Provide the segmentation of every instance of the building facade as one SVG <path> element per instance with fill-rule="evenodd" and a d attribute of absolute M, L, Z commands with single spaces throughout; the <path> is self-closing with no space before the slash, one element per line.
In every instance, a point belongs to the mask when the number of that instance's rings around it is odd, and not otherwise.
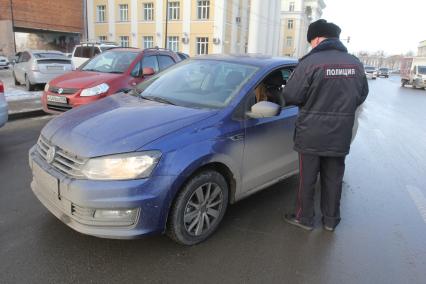
<path fill-rule="evenodd" d="M 68 0 L 55 1 L 53 0 L 0 0 L 0 54 L 10 57 L 17 51 L 29 48 L 36 49 L 54 49 L 66 52 L 70 52 L 75 44 L 79 42 L 84 33 L 84 1 Z"/>
<path fill-rule="evenodd" d="M 323 0 L 281 0 L 281 28 L 280 55 L 300 58 L 309 51 L 310 46 L 306 39 L 307 30 L 310 23 L 321 18 L 323 10 L 326 6 Z"/>
<path fill-rule="evenodd" d="M 279 5 L 279 0 L 266 1 L 268 8 L 263 8 L 262 1 L 258 0 L 125 0 L 88 0 L 88 32 L 90 40 L 111 41 L 117 42 L 123 46 L 129 46 L 141 48 L 148 48 L 156 46 L 186 53 L 192 56 L 213 53 L 241 53 L 254 52 L 278 55 L 278 43 L 273 47 L 266 45 L 266 41 L 259 45 L 258 40 L 266 34 L 262 32 L 273 22 L 279 21 L 279 14 L 276 9 Z"/>
<path fill-rule="evenodd" d="M 417 56 L 424 57 L 426 57 L 426 40 L 419 42 L 418 50 L 417 55 Z"/>

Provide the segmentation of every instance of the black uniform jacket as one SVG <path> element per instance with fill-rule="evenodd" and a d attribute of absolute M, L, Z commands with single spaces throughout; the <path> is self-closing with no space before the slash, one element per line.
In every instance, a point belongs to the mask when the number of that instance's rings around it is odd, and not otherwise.
<path fill-rule="evenodd" d="M 322 156 L 344 156 L 349 153 L 356 108 L 365 101 L 368 93 L 368 85 L 363 66 L 357 58 L 347 53 L 346 47 L 337 39 L 332 38 L 325 40 L 304 57 L 300 61 L 282 92 L 286 105 L 299 105 L 299 113 L 296 123 L 294 140 L 295 144 L 294 148 L 297 152 Z"/>

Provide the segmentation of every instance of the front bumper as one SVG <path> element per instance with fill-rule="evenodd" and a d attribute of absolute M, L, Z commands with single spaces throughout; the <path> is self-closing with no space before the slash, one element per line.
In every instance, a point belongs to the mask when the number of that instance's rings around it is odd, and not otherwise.
<path fill-rule="evenodd" d="M 106 96 L 106 95 L 93 96 L 87 97 L 80 97 L 81 89 L 77 93 L 68 95 L 59 95 L 55 93 L 48 91 L 43 91 L 42 102 L 43 110 L 48 113 L 57 114 L 62 113 L 73 108 L 81 106 L 90 103 L 94 102 Z M 67 97 L 67 102 L 66 104 L 47 101 L 47 95 Z"/>
<path fill-rule="evenodd" d="M 0 101 L 0 127 L 4 125 L 8 120 L 8 107 L 6 103 L 2 105 Z"/>
<path fill-rule="evenodd" d="M 29 160 L 33 175 L 31 186 L 33 192 L 40 201 L 50 212 L 67 225 L 78 232 L 103 238 L 126 239 L 137 238 L 146 235 L 164 232 L 168 211 L 170 205 L 169 194 L 174 177 L 165 176 L 139 180 L 119 181 L 98 181 L 75 179 L 66 176 L 55 169 L 40 157 L 34 145 L 29 154 Z M 133 225 L 107 225 L 94 219 L 90 222 L 74 212 L 76 206 L 84 209 L 107 209 L 112 210 L 138 208 L 138 213 Z M 49 179 L 57 182 L 57 192 L 48 190 L 52 188 Z"/>
<path fill-rule="evenodd" d="M 366 73 L 366 77 L 369 79 L 377 78 L 377 74 L 373 73 Z"/>

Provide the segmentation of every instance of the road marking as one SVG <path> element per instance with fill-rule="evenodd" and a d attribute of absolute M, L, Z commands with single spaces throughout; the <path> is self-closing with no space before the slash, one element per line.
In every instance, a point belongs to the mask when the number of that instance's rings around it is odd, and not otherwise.
<path fill-rule="evenodd" d="M 426 198 L 419 188 L 415 187 L 416 186 L 407 185 L 406 188 L 411 198 L 414 202 L 417 208 L 417 209 L 422 217 L 425 224 L 426 224 Z"/>

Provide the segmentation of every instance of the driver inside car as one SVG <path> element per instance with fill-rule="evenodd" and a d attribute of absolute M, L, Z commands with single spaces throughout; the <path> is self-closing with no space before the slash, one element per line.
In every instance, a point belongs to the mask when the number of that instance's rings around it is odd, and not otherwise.
<path fill-rule="evenodd" d="M 264 79 L 255 90 L 256 98 L 256 102 L 267 101 L 275 103 L 281 106 L 284 106 L 284 102 L 281 96 L 282 89 L 285 83 L 280 70 L 275 71 Z"/>

